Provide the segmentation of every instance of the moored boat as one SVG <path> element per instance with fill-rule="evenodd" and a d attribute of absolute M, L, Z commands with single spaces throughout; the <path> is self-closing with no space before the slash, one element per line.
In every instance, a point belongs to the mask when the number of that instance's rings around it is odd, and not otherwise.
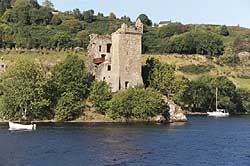
<path fill-rule="evenodd" d="M 26 125 L 17 123 L 9 122 L 9 130 L 36 130 L 36 124 L 34 124 Z"/>
<path fill-rule="evenodd" d="M 216 111 L 211 112 L 207 112 L 208 116 L 219 117 L 228 117 L 230 115 L 229 112 L 228 112 L 224 109 L 218 109 L 218 88 L 216 88 Z"/>

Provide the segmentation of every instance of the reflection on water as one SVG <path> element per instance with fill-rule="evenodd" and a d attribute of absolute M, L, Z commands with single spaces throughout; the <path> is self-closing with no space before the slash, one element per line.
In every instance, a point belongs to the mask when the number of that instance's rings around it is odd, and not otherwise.
<path fill-rule="evenodd" d="M 149 166 L 153 165 L 162 166 L 169 165 L 198 166 L 202 165 L 206 166 L 215 165 L 250 165 L 250 148 L 247 147 L 250 145 L 250 119 L 244 118 L 225 118 L 221 119 L 201 117 L 191 117 L 188 123 L 178 123 L 169 125 L 149 124 L 138 123 L 130 124 L 74 124 L 52 124 L 46 123 L 42 124 L 38 124 L 38 130 L 33 132 L 20 132 L 7 131 L 7 124 L 0 124 L 0 166 L 83 166 L 97 166 L 101 165 L 118 166 Z"/>

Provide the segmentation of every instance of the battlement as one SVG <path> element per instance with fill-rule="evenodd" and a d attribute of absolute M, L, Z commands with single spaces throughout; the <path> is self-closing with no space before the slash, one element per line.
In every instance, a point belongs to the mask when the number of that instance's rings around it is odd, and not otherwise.
<path fill-rule="evenodd" d="M 128 26 L 128 25 L 124 23 L 122 24 L 120 29 L 119 29 L 114 33 L 119 34 L 135 34 L 142 35 L 143 33 L 143 25 L 141 21 L 140 20 L 139 18 L 136 22 L 135 27 L 131 26 Z"/>

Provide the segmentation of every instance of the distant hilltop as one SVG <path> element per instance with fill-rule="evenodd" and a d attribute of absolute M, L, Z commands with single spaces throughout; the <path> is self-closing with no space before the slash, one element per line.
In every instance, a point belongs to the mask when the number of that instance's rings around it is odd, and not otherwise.
<path fill-rule="evenodd" d="M 35 0 L 7 0 L 0 3 L 0 13 L 1 17 L 0 28 L 1 31 L 0 48 L 28 48 L 26 49 L 41 48 L 58 49 L 65 48 L 81 48 L 86 50 L 89 43 L 89 35 L 94 33 L 100 35 L 111 34 L 117 30 L 121 24 L 125 23 L 129 26 L 135 24 L 127 15 L 119 18 L 112 12 L 107 16 L 99 12 L 97 13 L 93 10 L 81 11 L 77 8 L 70 11 L 61 12 L 54 9 L 54 5 L 48 0 L 40 4 Z M 238 26 L 228 27 L 224 25 L 210 25 L 200 24 L 202 25 L 193 24 L 183 25 L 182 23 L 170 21 L 162 21 L 154 26 L 153 22 L 145 13 L 138 16 L 145 26 L 142 43 L 142 53 L 159 54 L 175 53 L 184 54 L 199 54 L 207 56 L 218 56 L 226 54 L 237 54 L 246 51 L 250 51 L 250 39 L 248 38 L 250 30 L 246 28 L 242 28 Z"/>

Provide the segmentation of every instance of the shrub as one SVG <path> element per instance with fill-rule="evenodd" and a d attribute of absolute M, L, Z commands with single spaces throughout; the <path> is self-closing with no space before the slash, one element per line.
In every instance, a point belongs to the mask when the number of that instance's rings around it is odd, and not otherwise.
<path fill-rule="evenodd" d="M 163 113 L 163 107 L 162 94 L 161 94 L 155 90 L 150 88 L 146 89 L 134 88 L 136 89 L 130 89 L 118 92 L 118 93 L 114 95 L 112 99 L 109 103 L 109 107 L 108 116 L 113 119 L 142 119 L 146 120 L 147 118 L 155 116 L 161 113 Z"/>
<path fill-rule="evenodd" d="M 224 25 L 220 27 L 220 35 L 227 36 L 229 36 L 229 32 L 226 25 Z"/>
<path fill-rule="evenodd" d="M 89 99 L 93 104 L 94 108 L 95 106 L 96 111 L 100 113 L 105 114 L 108 109 L 108 103 L 107 103 L 111 98 L 111 88 L 106 82 L 100 81 L 95 81 L 91 88 L 90 93 Z"/>
<path fill-rule="evenodd" d="M 215 67 L 212 65 L 198 65 L 192 64 L 190 65 L 182 66 L 178 69 L 184 73 L 195 74 L 199 74 L 207 72 L 209 72 Z"/>
<path fill-rule="evenodd" d="M 81 113 L 82 106 L 80 101 L 79 100 L 73 92 L 64 92 L 61 96 L 61 98 L 59 99 L 55 109 L 55 119 L 59 121 L 68 121 L 73 120 L 79 117 Z"/>

